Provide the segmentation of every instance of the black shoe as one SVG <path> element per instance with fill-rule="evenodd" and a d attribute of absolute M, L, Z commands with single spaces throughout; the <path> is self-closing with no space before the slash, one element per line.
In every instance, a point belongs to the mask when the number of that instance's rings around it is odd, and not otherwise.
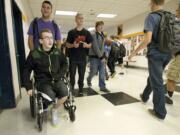
<path fill-rule="evenodd" d="M 112 72 L 114 73 L 111 73 L 111 78 L 115 78 L 114 77 L 116 74 L 116 72 Z"/>
<path fill-rule="evenodd" d="M 109 80 L 109 76 L 107 74 L 106 79 L 107 80 Z"/>
<path fill-rule="evenodd" d="M 145 100 L 143 97 L 143 94 L 141 92 L 140 97 L 142 101 L 142 102 L 146 103 L 148 100 L 149 99 Z"/>
<path fill-rule="evenodd" d="M 101 88 L 100 91 L 107 93 L 111 92 L 106 88 Z"/>
<path fill-rule="evenodd" d="M 166 118 L 163 116 L 161 116 L 158 114 L 152 109 L 148 109 L 148 112 L 152 115 L 161 120 L 164 120 Z"/>
<path fill-rule="evenodd" d="M 172 97 L 174 92 L 168 91 L 169 98 L 170 97 Z"/>
<path fill-rule="evenodd" d="M 92 83 L 89 81 L 88 80 L 87 78 L 87 84 L 90 89 L 92 87 Z"/>
<path fill-rule="evenodd" d="M 124 72 L 121 72 L 118 74 L 123 75 L 124 75 Z"/>
<path fill-rule="evenodd" d="M 79 88 L 79 96 L 83 96 L 83 88 Z"/>
<path fill-rule="evenodd" d="M 165 96 L 165 102 L 168 104 L 172 105 L 173 104 L 173 100 L 168 97 L 169 96 Z"/>

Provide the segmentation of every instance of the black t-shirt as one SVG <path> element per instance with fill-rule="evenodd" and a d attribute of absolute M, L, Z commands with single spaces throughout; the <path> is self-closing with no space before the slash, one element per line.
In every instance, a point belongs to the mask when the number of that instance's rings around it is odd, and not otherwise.
<path fill-rule="evenodd" d="M 82 62 L 86 61 L 86 57 L 88 54 L 89 49 L 85 48 L 83 48 L 83 44 L 79 42 L 83 41 L 81 42 L 86 42 L 87 44 L 91 43 L 93 39 L 90 33 L 90 32 L 83 28 L 81 31 L 79 31 L 75 28 L 76 29 L 73 29 L 68 32 L 67 41 L 68 43 L 73 44 L 74 42 L 79 43 L 79 47 L 77 48 L 69 48 L 69 55 L 70 61 L 81 62 Z"/>

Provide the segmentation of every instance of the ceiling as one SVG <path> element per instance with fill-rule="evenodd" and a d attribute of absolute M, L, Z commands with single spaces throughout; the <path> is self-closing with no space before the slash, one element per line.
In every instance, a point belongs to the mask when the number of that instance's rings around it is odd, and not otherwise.
<path fill-rule="evenodd" d="M 49 0 L 52 2 L 53 6 L 53 17 L 60 27 L 62 33 L 67 33 L 71 28 L 75 27 L 74 16 L 59 16 L 55 15 L 55 11 L 57 10 L 74 11 L 78 12 L 83 13 L 85 18 L 84 20 L 84 24 L 86 28 L 94 26 L 94 23 L 98 20 L 103 20 L 105 23 L 105 28 L 116 26 L 132 18 L 149 10 L 148 6 L 149 2 L 149 0 Z M 41 12 L 40 11 L 43 0 L 28 0 L 33 17 L 41 16 Z M 115 18 L 109 19 L 99 18 L 95 17 L 100 13 L 118 14 Z"/>

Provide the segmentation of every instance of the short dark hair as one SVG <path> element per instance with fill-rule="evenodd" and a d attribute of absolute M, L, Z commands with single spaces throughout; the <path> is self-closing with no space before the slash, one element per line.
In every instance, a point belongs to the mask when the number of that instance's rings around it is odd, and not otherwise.
<path fill-rule="evenodd" d="M 104 22 L 102 21 L 97 21 L 95 24 L 96 29 L 99 25 L 104 25 Z"/>
<path fill-rule="evenodd" d="M 49 4 L 51 7 L 52 9 L 52 3 L 50 1 L 46 0 L 44 1 L 43 1 L 42 5 L 45 4 Z"/>
<path fill-rule="evenodd" d="M 51 33 L 53 32 L 49 29 L 42 29 L 40 32 L 39 36 L 42 40 L 43 37 L 42 36 L 43 33 L 48 32 L 46 33 Z"/>
<path fill-rule="evenodd" d="M 165 1 L 166 0 L 150 0 L 157 5 L 163 5 Z"/>

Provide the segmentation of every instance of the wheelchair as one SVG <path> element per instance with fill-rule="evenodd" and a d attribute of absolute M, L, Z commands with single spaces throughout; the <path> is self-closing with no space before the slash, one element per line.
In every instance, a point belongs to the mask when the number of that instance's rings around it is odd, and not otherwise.
<path fill-rule="evenodd" d="M 44 93 L 37 91 L 35 87 L 35 83 L 34 79 L 32 79 L 33 87 L 33 93 L 31 97 L 29 98 L 30 102 L 30 109 L 32 118 L 35 118 L 36 120 L 39 131 L 41 132 L 43 127 L 44 116 L 45 108 L 43 107 L 44 105 L 44 100 L 49 100 L 47 101 L 51 104 L 56 104 L 57 102 L 57 98 L 55 101 L 50 98 L 49 96 Z M 74 98 L 73 94 L 72 96 L 71 86 L 69 82 L 66 78 L 63 78 L 63 80 L 66 85 L 68 89 L 68 97 L 64 104 L 64 108 L 68 111 L 70 120 L 72 122 L 76 121 L 75 120 L 75 115 L 76 107 L 74 101 L 75 103 Z"/>

